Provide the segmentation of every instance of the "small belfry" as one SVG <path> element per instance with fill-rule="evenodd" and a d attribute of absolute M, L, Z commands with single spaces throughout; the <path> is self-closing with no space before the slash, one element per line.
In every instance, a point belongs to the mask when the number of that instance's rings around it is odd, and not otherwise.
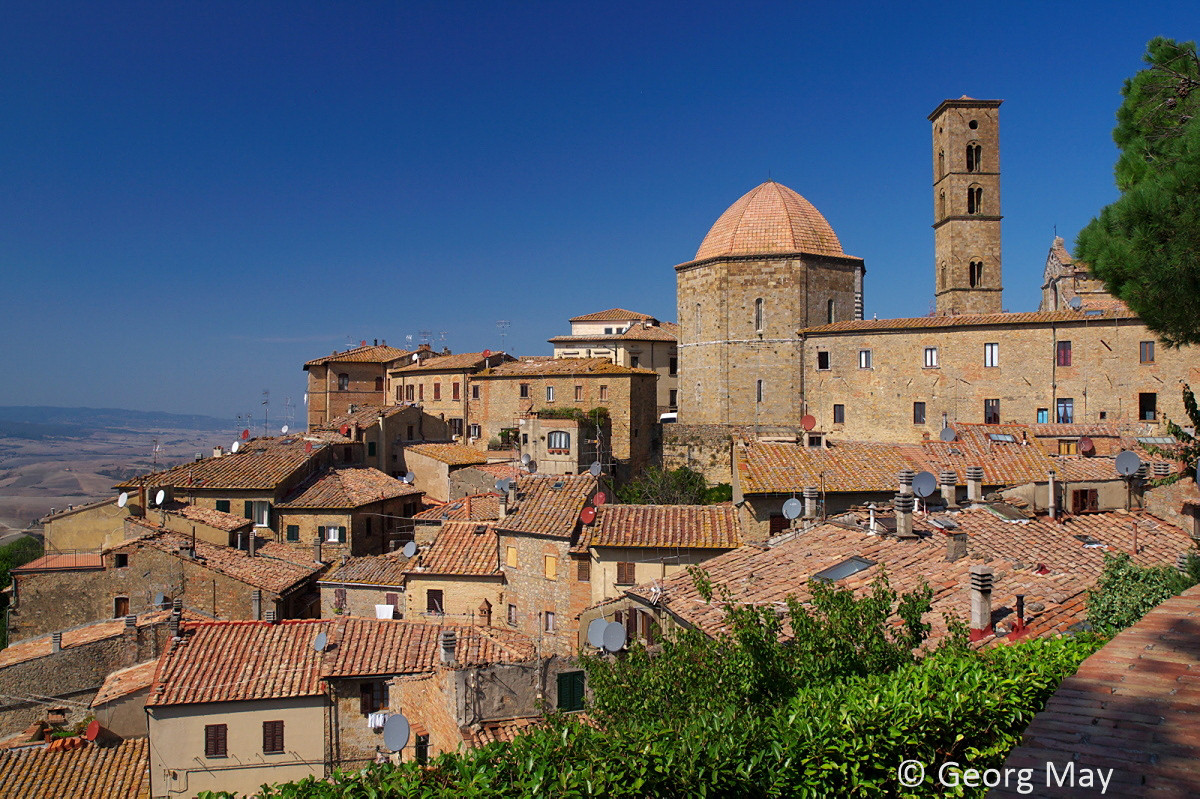
<path fill-rule="evenodd" d="M 928 117 L 932 124 L 936 311 L 937 315 L 1000 313 L 1002 309 L 1000 178 L 998 110 L 1003 100 L 978 100 L 964 96 L 956 100 L 944 100 Z"/>

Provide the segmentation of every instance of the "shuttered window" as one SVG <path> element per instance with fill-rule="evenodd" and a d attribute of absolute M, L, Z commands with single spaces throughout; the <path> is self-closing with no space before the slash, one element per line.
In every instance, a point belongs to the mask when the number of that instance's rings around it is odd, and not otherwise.
<path fill-rule="evenodd" d="M 284 723 L 281 719 L 277 721 L 267 721 L 263 722 L 263 753 L 267 754 L 284 752 Z"/>
<path fill-rule="evenodd" d="M 299 534 L 299 525 L 286 525 L 286 540 L 292 542 L 298 542 L 300 537 Z"/>
<path fill-rule="evenodd" d="M 632 562 L 617 562 L 617 578 L 616 583 L 619 585 L 631 585 L 635 583 L 635 564 Z"/>
<path fill-rule="evenodd" d="M 382 681 L 366 682 L 360 684 L 360 713 L 365 716 L 386 709 L 389 703 L 386 683 Z"/>
<path fill-rule="evenodd" d="M 427 591 L 427 613 L 434 614 L 440 614 L 444 613 L 443 591 L 431 589 Z"/>
<path fill-rule="evenodd" d="M 584 704 L 585 675 L 583 671 L 560 672 L 557 677 L 557 709 L 564 711 L 576 711 L 583 710 Z"/>
<path fill-rule="evenodd" d="M 205 725 L 205 756 L 210 758 L 215 757 L 227 757 L 227 725 L 223 724 Z"/>
<path fill-rule="evenodd" d="M 578 561 L 577 570 L 577 580 L 580 582 L 590 582 L 590 560 L 585 558 Z"/>
<path fill-rule="evenodd" d="M 771 514 L 769 521 L 769 535 L 773 536 L 788 530 L 790 525 L 789 520 L 781 514 Z"/>
<path fill-rule="evenodd" d="M 385 604 L 391 605 L 394 608 L 399 608 L 399 593 L 385 593 Z"/>
<path fill-rule="evenodd" d="M 216 500 L 215 505 L 216 510 L 221 512 L 230 513 L 230 500 Z"/>

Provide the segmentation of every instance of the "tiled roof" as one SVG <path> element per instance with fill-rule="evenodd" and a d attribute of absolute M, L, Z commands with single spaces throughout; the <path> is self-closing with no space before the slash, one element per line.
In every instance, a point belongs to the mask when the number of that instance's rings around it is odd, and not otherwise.
<path fill-rule="evenodd" d="M 65 554 L 52 554 L 44 555 L 19 567 L 10 568 L 10 573 L 20 574 L 30 572 L 83 570 L 88 569 L 103 569 L 102 555 L 94 553 L 67 553 Z"/>
<path fill-rule="evenodd" d="M 470 521 L 448 521 L 443 524 L 434 541 L 426 552 L 422 554 L 416 567 L 410 560 L 407 573 L 413 575 L 452 575 L 491 576 L 501 574 L 498 556 L 498 540 L 494 524 Z"/>
<path fill-rule="evenodd" d="M 1059 456 L 1054 459 L 1057 479 L 1067 482 L 1094 482 L 1115 480 L 1120 479 L 1115 467 L 1115 460 L 1110 457 L 1093 457 Z"/>
<path fill-rule="evenodd" d="M 1195 756 L 1200 749 L 1200 728 L 1195 721 L 1200 699 L 1200 585 L 1162 603 L 1087 659 L 1073 676 L 1067 677 L 1023 734 L 1021 744 L 1008 755 L 1004 769 L 1030 768 L 1041 774 L 1047 762 L 1054 762 L 1060 773 L 1076 759 L 1093 768 L 1113 769 L 1108 789 L 1118 796 L 1196 796 L 1200 789 Z M 1080 791 L 1034 783 L 1036 796 L 1076 796 Z M 1006 789 L 1001 786 L 991 791 L 990 796 L 1019 796 L 1015 782 Z"/>
<path fill-rule="evenodd" d="M 199 522 L 214 528 L 230 532 L 234 532 L 248 527 L 253 524 L 253 520 L 213 509 L 178 501 L 165 502 L 163 508 L 167 511 L 189 520 Z"/>
<path fill-rule="evenodd" d="M 124 619 L 106 619 L 63 631 L 61 647 L 64 650 L 122 635 L 124 628 Z M 0 668 L 51 655 L 52 651 L 52 634 L 44 635 L 12 643 L 6 648 L 0 650 Z M 144 628 L 166 622 L 171 611 L 167 610 L 142 613 L 137 618 L 137 627 Z M 182 617 L 185 621 L 201 621 L 206 618 L 185 608 Z"/>
<path fill-rule="evenodd" d="M 679 505 L 630 505 L 606 504 L 598 508 L 595 523 L 589 528 L 588 545 L 598 547 L 673 547 L 707 549 L 732 549 L 741 545 L 741 533 L 736 510 L 730 505 L 693 506 Z"/>
<path fill-rule="evenodd" d="M 606 310 L 582 315 L 570 318 L 569 322 L 610 321 L 634 321 L 655 320 L 652 316 L 619 308 L 613 308 Z"/>
<path fill-rule="evenodd" d="M 483 368 L 490 365 L 497 365 L 503 362 L 515 360 L 509 355 L 500 351 L 486 351 L 488 352 L 464 353 L 431 357 L 422 361 L 391 370 L 390 374 L 410 374 L 414 373 L 447 371 L 462 372 Z"/>
<path fill-rule="evenodd" d="M 256 539 L 256 554 L 252 557 L 246 552 L 233 547 L 218 545 L 180 533 L 147 527 L 147 534 L 110 547 L 106 552 L 128 552 L 143 546 L 147 546 L 183 559 L 193 560 L 181 551 L 195 547 L 194 563 L 252 586 L 282 595 L 301 586 L 325 567 L 321 564 L 304 559 L 310 557 L 307 551 L 276 542 L 263 540 L 261 546 Z"/>
<path fill-rule="evenodd" d="M 511 742 L 516 736 L 533 728 L 539 727 L 545 724 L 545 718 L 541 716 L 532 716 L 482 722 L 464 727 L 460 730 L 464 741 L 470 748 L 478 748 L 494 742 Z"/>
<path fill-rule="evenodd" d="M 694 261 L 723 256 L 800 253 L 846 257 L 838 238 L 825 218 L 810 202 L 793 190 L 774 181 L 767 181 L 749 191 L 730 206 L 715 222 L 698 249 Z"/>
<path fill-rule="evenodd" d="M 428 443 L 404 446 L 404 453 L 413 452 L 450 465 L 474 465 L 487 463 L 487 456 L 482 452 L 460 444 L 440 443 Z"/>
<path fill-rule="evenodd" d="M 418 496 L 423 492 L 372 467 L 346 467 L 331 470 L 308 480 L 276 507 L 283 509 L 308 508 L 356 508 L 373 503 L 405 496 Z"/>
<path fill-rule="evenodd" d="M 412 352 L 385 345 L 365 345 L 317 358 L 304 363 L 304 368 L 329 363 L 347 363 L 354 362 L 387 364 L 404 357 L 410 356 Z"/>
<path fill-rule="evenodd" d="M 579 335 L 560 335 L 548 339 L 549 343 L 562 344 L 593 342 L 640 341 L 663 341 L 674 342 L 678 340 L 679 329 L 676 323 L 662 323 L 649 326 L 637 324 L 621 333 L 613 334 Z"/>
<path fill-rule="evenodd" d="M 575 375 L 584 376 L 593 374 L 616 375 L 655 374 L 652 370 L 620 366 L 604 358 L 552 358 L 543 360 L 524 360 L 506 363 L 481 372 L 479 376 L 500 378 L 509 377 L 536 377 L 546 375 Z"/>
<path fill-rule="evenodd" d="M 312 643 L 317 633 L 328 629 L 328 620 L 288 620 L 275 623 L 255 621 L 230 621 L 190 624 L 180 629 L 184 634 L 181 641 L 171 643 L 162 655 L 156 679 L 146 705 L 166 705 L 276 698 L 315 696 L 322 693 L 319 670 L 322 653 L 315 652 Z"/>
<path fill-rule="evenodd" d="M 183 488 L 259 490 L 272 490 L 309 462 L 324 445 L 316 442 L 311 453 L 305 451 L 305 439 L 301 436 L 257 438 L 240 443 L 239 452 L 186 463 L 164 471 L 149 474 L 121 482 L 116 489 L 132 489 L 140 485 L 153 486 L 171 486 Z"/>
<path fill-rule="evenodd" d="M 108 702 L 150 687 L 153 682 L 158 662 L 157 660 L 151 660 L 111 672 L 106 678 L 99 691 L 92 701 L 92 707 L 97 707 Z"/>
<path fill-rule="evenodd" d="M 365 406 L 357 408 L 353 413 L 349 413 L 332 419 L 320 427 L 321 430 L 332 431 L 339 431 L 343 425 L 352 425 L 357 423 L 361 427 L 367 427 L 377 423 L 381 414 L 385 419 L 414 406 L 407 404 L 398 404 L 381 407 L 377 406 Z"/>
<path fill-rule="evenodd" d="M 351 617 L 344 617 L 331 622 L 329 656 L 322 670 L 322 677 L 416 673 L 434 670 L 440 662 L 440 635 L 443 630 L 456 632 L 455 661 L 462 666 L 532 660 L 537 655 L 529 637 L 512 631 L 480 626 L 447 624 L 441 625 Z"/>
<path fill-rule="evenodd" d="M 471 495 L 429 509 L 416 514 L 414 518 L 421 520 L 485 521 L 491 521 L 499 519 L 499 505 L 500 495 L 493 493 Z"/>
<path fill-rule="evenodd" d="M 343 565 L 319 581 L 320 584 L 345 584 L 376 585 L 398 587 L 404 585 L 404 575 L 411 563 L 411 559 L 404 557 L 401 550 L 383 555 L 352 557 Z"/>
<path fill-rule="evenodd" d="M 569 476 L 545 476 L 536 475 L 518 478 L 515 509 L 496 525 L 501 530 L 571 538 L 579 521 L 579 514 L 598 487 L 597 479 L 589 475 Z"/>
<path fill-rule="evenodd" d="M 23 748 L 0 752 L 0 799 L 29 799 L 33 797 L 103 797 L 107 799 L 148 799 L 150 795 L 148 738 L 130 738 L 110 747 L 105 747 L 78 739 L 83 745 L 57 751 L 44 747 Z"/>
<path fill-rule="evenodd" d="M 1136 315 L 1108 307 L 1095 315 L 1088 315 L 1081 311 L 1068 310 L 983 314 L 970 314 L 909 318 L 870 320 L 850 320 L 803 328 L 797 332 L 806 335 L 830 333 L 860 333 L 890 330 L 985 326 L 992 325 L 1021 325 L 1072 322 L 1091 322 L 1118 319 L 1137 319 Z"/>

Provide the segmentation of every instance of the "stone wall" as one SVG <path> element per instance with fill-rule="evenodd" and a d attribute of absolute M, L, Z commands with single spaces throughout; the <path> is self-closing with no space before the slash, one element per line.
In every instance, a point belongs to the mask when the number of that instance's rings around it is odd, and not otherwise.
<path fill-rule="evenodd" d="M 581 583 L 577 578 L 577 567 L 570 554 L 570 542 L 564 539 L 500 532 L 501 561 L 506 583 L 503 606 L 497 608 L 493 622 L 494 626 L 508 626 L 540 641 L 540 651 L 570 656 L 575 654 L 576 617 L 590 603 L 591 583 Z M 546 576 L 546 556 L 556 557 L 556 574 L 552 579 Z M 555 613 L 554 631 L 548 632 L 545 627 L 546 612 Z M 516 567 L 507 565 L 507 549 L 515 547 L 517 563 Z M 516 624 L 508 625 L 508 604 L 515 605 Z"/>
<path fill-rule="evenodd" d="M 709 484 L 730 483 L 732 472 L 732 439 L 743 429 L 726 425 L 707 425 L 670 423 L 662 425 L 662 465 L 664 469 L 689 468 L 703 473 Z"/>
<path fill-rule="evenodd" d="M 1182 478 L 1175 483 L 1164 486 L 1148 488 L 1143 495 L 1146 510 L 1190 533 L 1196 541 L 1200 541 L 1200 490 L 1192 478 Z M 1188 506 L 1184 503 L 1194 503 Z"/>
<path fill-rule="evenodd" d="M 407 605 L 404 617 L 416 621 L 423 620 L 438 624 L 443 617 L 428 613 L 428 591 L 441 590 L 443 598 L 443 610 L 448 623 L 486 624 L 481 609 L 486 601 L 492 608 L 492 625 L 504 624 L 503 610 L 505 590 L 502 576 L 488 577 L 478 577 L 458 575 L 430 575 L 413 573 L 408 576 L 406 586 Z"/>

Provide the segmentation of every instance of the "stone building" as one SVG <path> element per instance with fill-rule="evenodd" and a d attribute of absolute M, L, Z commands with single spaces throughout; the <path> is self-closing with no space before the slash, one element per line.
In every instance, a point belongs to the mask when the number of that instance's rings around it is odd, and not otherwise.
<path fill-rule="evenodd" d="M 308 429 L 313 430 L 323 426 L 333 419 L 351 412 L 351 406 L 361 407 L 368 406 L 382 407 L 390 404 L 387 389 L 387 373 L 389 368 L 406 363 L 421 360 L 436 355 L 427 344 L 423 344 L 415 351 L 408 351 L 389 346 L 376 340 L 372 345 L 363 340 L 360 346 L 308 361 L 302 367 L 308 374 L 306 396 Z"/>
<path fill-rule="evenodd" d="M 406 445 L 402 453 L 402 464 L 415 478 L 414 485 L 419 486 L 429 499 L 438 502 L 447 502 L 450 498 L 451 475 L 456 471 L 488 463 L 488 457 L 484 451 L 456 443 L 431 443 Z"/>
<path fill-rule="evenodd" d="M 618 308 L 614 308 L 570 318 L 571 334 L 548 339 L 554 347 L 554 358 L 607 358 L 617 365 L 650 369 L 658 373 L 657 390 L 657 413 L 662 414 L 677 411 L 678 393 L 678 325 L 670 322 L 662 322 L 651 316 Z"/>
<path fill-rule="evenodd" d="M 495 524 L 471 521 L 445 521 L 432 544 L 408 562 L 405 574 L 408 605 L 404 616 L 409 619 L 453 623 L 463 623 L 490 626 L 496 622 L 505 597 L 505 576 L 500 567 L 500 547 Z"/>
<path fill-rule="evenodd" d="M 401 453 L 404 445 L 429 440 L 443 440 L 445 424 L 440 420 L 425 413 L 419 405 L 405 404 L 383 406 L 353 406 L 351 412 L 333 419 L 315 431 L 325 435 L 325 442 L 336 444 L 342 441 L 353 442 L 363 449 L 363 463 L 397 478 L 404 474 Z"/>
<path fill-rule="evenodd" d="M 397 403 L 416 403 L 425 415 L 423 440 L 456 440 L 479 437 L 469 416 L 468 394 L 478 399 L 479 389 L 471 384 L 471 377 L 480 371 L 516 360 L 504 352 L 480 352 L 436 356 L 408 364 L 400 363 L 388 370 L 389 395 Z"/>

